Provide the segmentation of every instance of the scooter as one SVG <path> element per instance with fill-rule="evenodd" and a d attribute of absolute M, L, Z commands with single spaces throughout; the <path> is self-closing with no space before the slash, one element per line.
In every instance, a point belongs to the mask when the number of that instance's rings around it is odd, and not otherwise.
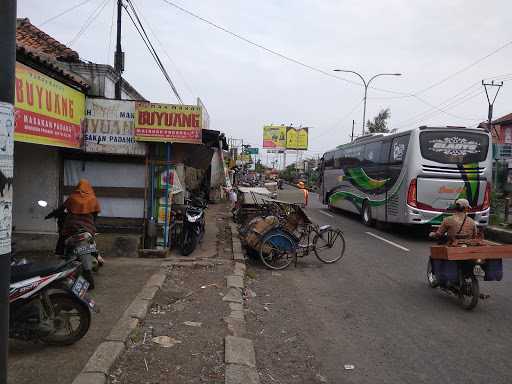
<path fill-rule="evenodd" d="M 205 201 L 201 199 L 196 198 L 194 199 L 187 199 L 187 205 L 185 212 L 183 223 L 182 244 L 181 251 L 184 256 L 191 254 L 195 249 L 197 245 L 203 238 L 205 231 L 205 214 L 204 210 L 206 209 L 207 205 Z"/>
<path fill-rule="evenodd" d="M 42 342 L 51 345 L 63 346 L 73 344 L 82 338 L 89 330 L 91 319 L 91 310 L 98 311 L 95 302 L 87 294 L 89 283 L 80 273 L 80 263 L 73 261 L 63 261 L 46 264 L 36 264 L 30 263 L 25 260 L 18 261 L 13 257 L 11 261 L 11 281 L 9 294 L 10 316 L 9 337 L 26 341 Z"/>

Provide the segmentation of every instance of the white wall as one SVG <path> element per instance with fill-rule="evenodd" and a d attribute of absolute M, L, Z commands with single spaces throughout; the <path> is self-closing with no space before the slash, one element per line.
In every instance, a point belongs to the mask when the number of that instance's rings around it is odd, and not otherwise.
<path fill-rule="evenodd" d="M 54 220 L 44 220 L 44 216 L 59 205 L 59 162 L 58 149 L 54 147 L 41 145 L 16 142 L 14 154 L 13 212 L 13 222 L 16 232 L 32 232 L 36 233 L 47 232 L 55 233 L 57 229 Z M 37 204 L 37 200 L 44 200 L 48 202 L 48 208 L 42 208 Z"/>

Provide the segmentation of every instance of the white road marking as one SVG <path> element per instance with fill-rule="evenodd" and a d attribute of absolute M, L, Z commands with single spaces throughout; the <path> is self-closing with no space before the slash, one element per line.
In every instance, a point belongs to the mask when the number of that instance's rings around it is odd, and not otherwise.
<path fill-rule="evenodd" d="M 334 217 L 333 215 L 322 210 L 319 210 L 319 212 L 329 217 L 334 218 Z"/>
<path fill-rule="evenodd" d="M 486 242 L 496 245 L 502 245 L 504 244 L 492 241 L 486 239 Z"/>
<path fill-rule="evenodd" d="M 411 251 L 409 249 L 396 243 L 386 239 L 382 237 L 370 232 L 367 232 L 365 233 L 376 238 L 387 243 L 405 251 L 407 252 Z"/>

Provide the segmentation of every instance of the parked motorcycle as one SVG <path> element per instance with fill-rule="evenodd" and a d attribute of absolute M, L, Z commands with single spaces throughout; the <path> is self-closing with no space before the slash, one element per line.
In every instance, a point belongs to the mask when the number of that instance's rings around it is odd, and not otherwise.
<path fill-rule="evenodd" d="M 81 339 L 88 331 L 91 320 L 91 310 L 96 310 L 95 302 L 87 295 L 89 284 L 85 278 L 80 275 L 80 263 L 73 261 L 63 261 L 40 265 L 12 259 L 11 264 L 11 280 L 9 296 L 10 310 L 10 322 L 9 337 L 26 341 L 34 341 L 59 346 L 70 345 Z"/>
<path fill-rule="evenodd" d="M 207 207 L 206 201 L 198 198 L 194 198 L 192 199 L 187 199 L 187 205 L 183 220 L 181 251 L 184 256 L 191 254 L 195 249 L 197 245 L 203 238 L 205 231 L 205 210 Z"/>

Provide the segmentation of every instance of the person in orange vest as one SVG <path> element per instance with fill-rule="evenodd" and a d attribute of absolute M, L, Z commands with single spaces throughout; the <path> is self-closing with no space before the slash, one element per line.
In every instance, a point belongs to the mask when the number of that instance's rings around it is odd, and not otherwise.
<path fill-rule="evenodd" d="M 299 189 L 300 189 L 303 191 L 304 199 L 304 206 L 307 206 L 308 204 L 309 191 L 305 188 L 305 186 L 304 182 L 300 181 L 297 185 Z"/>

